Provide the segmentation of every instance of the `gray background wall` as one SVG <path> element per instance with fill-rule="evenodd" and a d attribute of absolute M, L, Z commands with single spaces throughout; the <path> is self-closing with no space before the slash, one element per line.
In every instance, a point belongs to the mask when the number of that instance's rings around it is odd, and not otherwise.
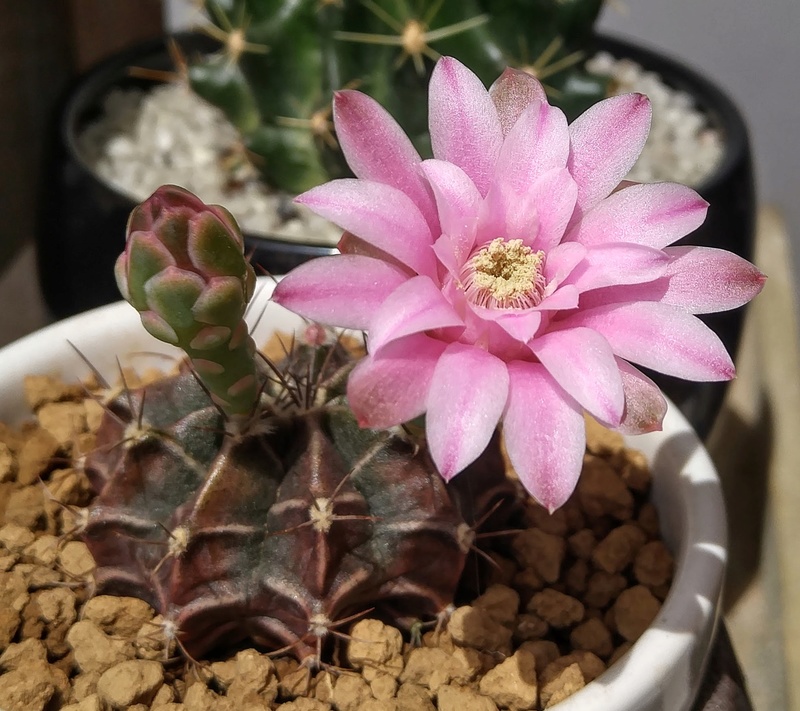
<path fill-rule="evenodd" d="M 676 57 L 700 70 L 723 87 L 741 108 L 749 124 L 756 165 L 759 195 L 762 202 L 776 205 L 784 216 L 793 242 L 795 271 L 800 275 L 800 0 L 611 0 L 601 16 L 600 30 L 637 39 Z M 185 26 L 189 19 L 188 0 L 166 0 L 166 19 L 170 27 Z"/>

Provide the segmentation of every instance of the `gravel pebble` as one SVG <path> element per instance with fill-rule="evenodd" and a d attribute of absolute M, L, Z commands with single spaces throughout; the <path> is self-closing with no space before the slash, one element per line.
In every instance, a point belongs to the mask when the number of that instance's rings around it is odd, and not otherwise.
<path fill-rule="evenodd" d="M 44 476 L 53 459 L 60 450 L 60 445 L 57 439 L 49 432 L 42 428 L 37 428 L 27 436 L 18 455 L 18 483 L 24 486 L 37 482 L 39 478 Z"/>
<path fill-rule="evenodd" d="M 152 620 L 155 614 L 152 608 L 145 602 L 136 598 L 101 595 L 90 599 L 83 608 L 82 618 L 92 622 L 106 634 L 126 639 L 133 638 L 143 625 Z"/>
<path fill-rule="evenodd" d="M 559 629 L 569 627 L 581 621 L 585 613 L 585 606 L 577 599 L 551 588 L 547 588 L 535 594 L 528 603 L 527 610 L 535 614 L 553 627 Z"/>
<path fill-rule="evenodd" d="M 118 709 L 141 703 L 149 704 L 164 681 L 164 672 L 163 665 L 155 661 L 139 660 L 129 660 L 115 665 L 102 673 L 97 684 L 97 693 L 101 700 L 113 708 Z"/>
<path fill-rule="evenodd" d="M 16 479 L 17 473 L 17 462 L 15 456 L 7 444 L 0 442 L 0 483 L 9 482 Z"/>
<path fill-rule="evenodd" d="M 53 681 L 46 663 L 38 666 L 33 666 L 0 675 L 0 708 L 12 711 L 43 711 L 53 697 L 56 692 L 56 686 Z"/>
<path fill-rule="evenodd" d="M 523 531 L 515 537 L 512 545 L 515 556 L 523 567 L 534 569 L 546 583 L 553 583 L 558 579 L 562 562 L 563 562 L 566 550 L 566 544 L 564 538 L 532 527 Z"/>
<path fill-rule="evenodd" d="M 467 687 L 448 685 L 443 687 L 439 690 L 437 698 L 439 711 L 497 711 L 498 707 L 491 699 Z"/>
<path fill-rule="evenodd" d="M 544 708 L 549 708 L 564 700 L 584 687 L 586 683 L 580 668 L 576 662 L 561 669 L 542 682 L 540 690 L 540 701 Z"/>
<path fill-rule="evenodd" d="M 534 708 L 538 695 L 538 689 L 536 671 L 536 658 L 529 650 L 521 649 L 487 672 L 478 685 L 480 692 L 490 697 L 501 707 L 516 711 Z"/>
<path fill-rule="evenodd" d="M 520 604 L 520 597 L 517 591 L 505 585 L 496 584 L 491 586 L 481 595 L 473 601 L 472 606 L 481 609 L 496 622 L 510 628 L 515 626 Z"/>
<path fill-rule="evenodd" d="M 617 630 L 626 640 L 631 641 L 637 640 L 652 622 L 660 608 L 660 601 L 644 586 L 638 585 L 622 591 L 616 600 L 613 607 L 615 622 Z"/>
<path fill-rule="evenodd" d="M 646 541 L 646 535 L 640 527 L 630 524 L 625 524 L 612 530 L 594 549 L 592 555 L 592 561 L 596 567 L 609 573 L 619 573 L 632 563 L 637 553 Z"/>
<path fill-rule="evenodd" d="M 456 609 L 450 617 L 447 628 L 453 640 L 460 645 L 482 650 L 502 651 L 509 648 L 512 635 L 512 630 L 497 622 L 485 611 L 479 608 L 468 606 L 463 606 Z"/>
<path fill-rule="evenodd" d="M 79 620 L 69 631 L 67 638 L 74 652 L 76 662 L 83 672 L 103 672 L 109 668 L 134 656 L 131 643 L 120 639 L 115 639 L 108 636 L 95 624 L 88 620 Z"/>
<path fill-rule="evenodd" d="M 654 587 L 663 585 L 671 579 L 674 566 L 674 560 L 671 554 L 662 541 L 657 540 L 646 543 L 639 551 L 634 562 L 633 571 L 638 582 L 648 586 Z"/>

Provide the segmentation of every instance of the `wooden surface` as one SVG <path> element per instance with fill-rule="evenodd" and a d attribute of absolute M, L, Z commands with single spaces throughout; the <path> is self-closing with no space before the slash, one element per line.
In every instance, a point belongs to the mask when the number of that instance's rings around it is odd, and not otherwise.
<path fill-rule="evenodd" d="M 41 159 L 43 138 L 49 113 L 68 82 L 69 75 L 67 37 L 64 33 L 64 7 L 39 0 L 0 0 L 0 166 L 0 213 L 3 217 L 0 229 L 0 271 L 33 230 L 37 167 Z"/>
<path fill-rule="evenodd" d="M 726 617 L 733 645 L 743 668 L 755 711 L 800 711 L 800 571 L 797 551 L 800 546 L 800 356 L 797 307 L 795 302 L 796 282 L 791 269 L 790 238 L 785 224 L 775 211 L 766 207 L 759 215 L 755 261 L 769 278 L 762 293 L 753 301 L 747 316 L 743 340 L 736 360 L 738 373 L 707 445 L 723 480 L 729 523 L 730 555 L 726 593 Z"/>
<path fill-rule="evenodd" d="M 162 30 L 162 10 L 160 0 L 70 0 L 66 3 L 69 22 L 69 33 L 73 67 L 77 72 L 81 72 L 103 58 L 137 42 L 159 36 Z"/>

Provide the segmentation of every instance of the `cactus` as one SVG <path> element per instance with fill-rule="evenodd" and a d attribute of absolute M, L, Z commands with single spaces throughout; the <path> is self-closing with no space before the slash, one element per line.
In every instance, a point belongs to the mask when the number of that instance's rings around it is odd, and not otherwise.
<path fill-rule="evenodd" d="M 256 353 L 240 319 L 254 284 L 235 222 L 220 208 L 205 205 L 184 190 L 169 186 L 158 191 L 131 216 L 126 248 L 116 267 L 122 294 L 137 308 L 148 331 L 185 349 L 189 357 L 179 372 L 140 389 L 127 389 L 107 403 L 94 452 L 86 457 L 85 469 L 98 495 L 88 513 L 82 535 L 97 561 L 96 582 L 101 591 L 144 598 L 163 616 L 165 629 L 193 657 L 247 639 L 272 650 L 285 649 L 307 663 L 321 662 L 329 648 L 333 630 L 364 612 L 408 625 L 443 614 L 453 602 L 480 521 L 512 509 L 517 489 L 506 479 L 497 440 L 458 482 L 444 484 L 423 444 L 399 433 L 360 429 L 341 392 L 353 358 L 337 339 L 323 341 L 318 327 L 309 328 L 282 364 L 269 365 Z"/>
<path fill-rule="evenodd" d="M 424 157 L 430 155 L 427 121 L 427 83 L 436 57 L 450 54 L 465 63 L 488 85 L 508 65 L 526 69 L 546 82 L 554 102 L 572 118 L 605 95 L 608 80 L 588 74 L 582 67 L 583 52 L 603 0 L 440 0 L 430 3 L 409 3 L 404 0 L 205 0 L 204 6 L 212 24 L 205 29 L 224 44 L 222 50 L 189 66 L 189 80 L 196 93 L 223 109 L 240 132 L 267 184 L 295 194 L 348 172 L 337 149 L 330 118 L 332 92 L 354 85 L 377 99 L 399 122 Z"/>

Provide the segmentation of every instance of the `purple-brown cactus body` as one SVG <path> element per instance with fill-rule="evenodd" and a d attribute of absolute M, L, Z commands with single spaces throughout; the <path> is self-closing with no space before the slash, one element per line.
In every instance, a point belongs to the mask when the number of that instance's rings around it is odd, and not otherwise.
<path fill-rule="evenodd" d="M 172 624 L 184 649 L 195 657 L 221 645 L 250 640 L 272 650 L 285 648 L 301 660 L 319 661 L 328 632 L 348 617 L 366 612 L 398 623 L 433 619 L 452 603 L 473 539 L 473 525 L 503 497 L 513 501 L 515 489 L 505 478 L 499 453 L 493 448 L 451 485 L 444 484 L 425 449 L 397 434 L 361 429 L 340 397 L 310 408 L 297 408 L 278 395 L 263 395 L 262 415 L 237 433 L 225 432 L 225 420 L 191 372 L 186 370 L 142 389 L 122 394 L 113 401 L 99 431 L 97 450 L 86 459 L 86 469 L 99 495 L 90 510 L 84 536 L 97 562 L 96 580 L 100 590 L 144 598 Z M 477 501 L 455 483 L 468 477 L 482 494 Z"/>
<path fill-rule="evenodd" d="M 302 660 L 321 661 L 329 631 L 366 612 L 398 623 L 435 618 L 452 603 L 473 541 L 475 524 L 495 515 L 498 497 L 515 498 L 496 447 L 460 476 L 465 485 L 444 484 L 424 446 L 397 434 L 360 428 L 342 393 L 354 357 L 338 342 L 325 346 L 326 331 L 312 324 L 281 367 L 260 362 L 243 318 L 254 280 L 236 223 L 222 208 L 204 205 L 197 197 L 177 186 L 163 186 L 131 214 L 125 250 L 117 262 L 116 274 L 123 295 L 140 312 L 143 325 L 156 337 L 183 348 L 189 359 L 181 372 L 139 390 L 125 391 L 108 403 L 95 450 L 84 463 L 97 496 L 85 520 L 84 537 L 97 563 L 96 580 L 99 590 L 146 599 L 163 617 L 166 629 L 191 656 L 202 655 L 218 646 L 250 640 L 273 650 L 286 649 Z"/>

